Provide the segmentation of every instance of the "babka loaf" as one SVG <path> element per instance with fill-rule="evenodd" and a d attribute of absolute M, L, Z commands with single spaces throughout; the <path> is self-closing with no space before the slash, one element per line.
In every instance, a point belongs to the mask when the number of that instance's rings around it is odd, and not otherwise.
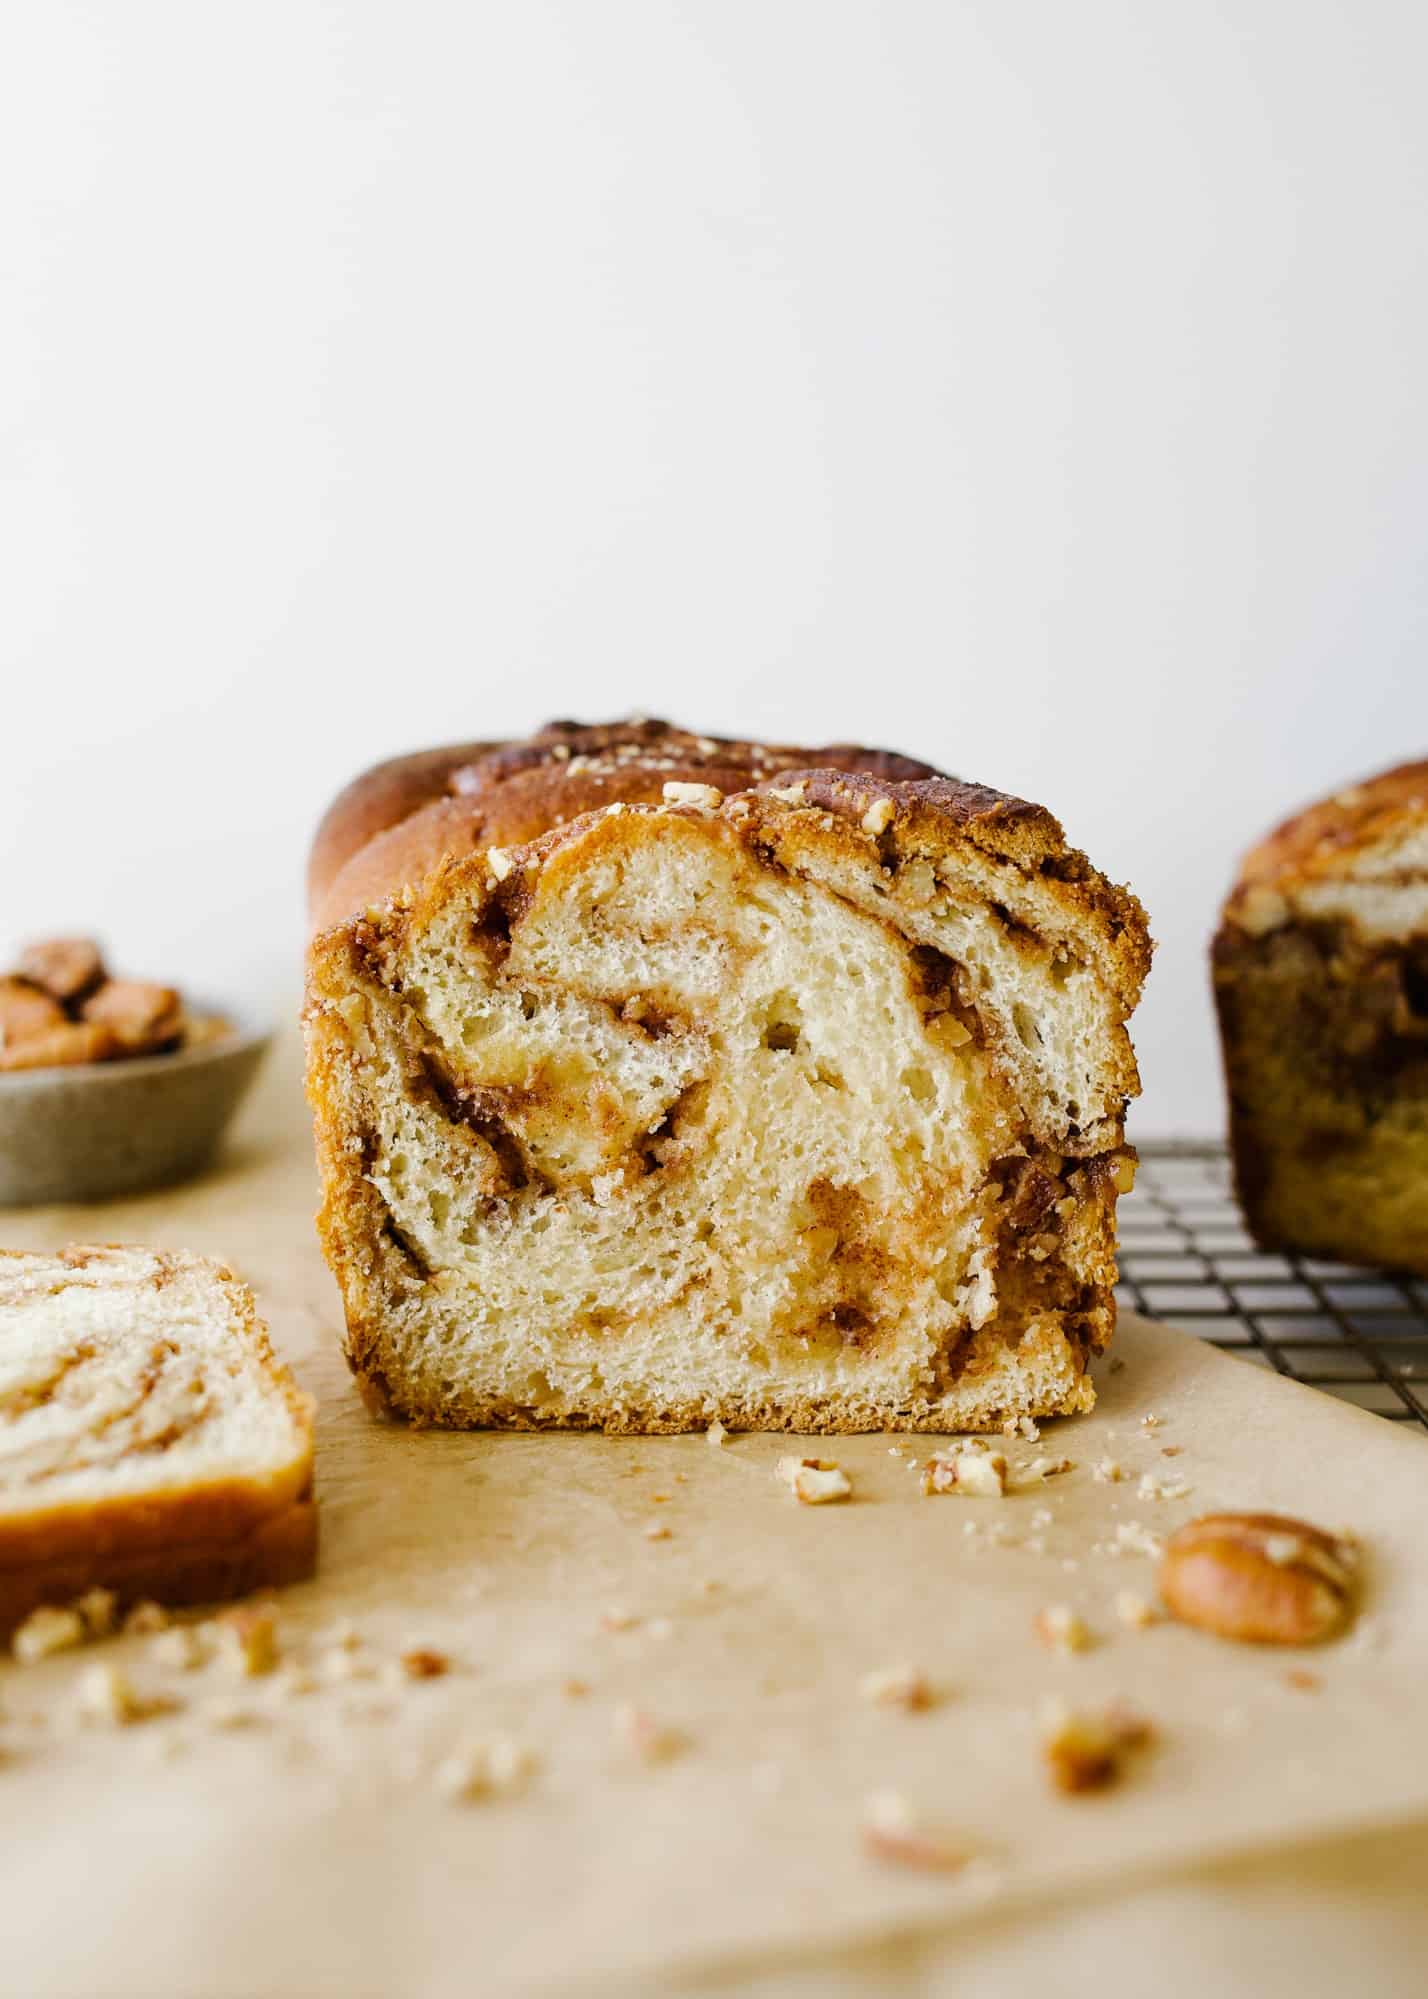
<path fill-rule="evenodd" d="M 1428 1273 L 1428 761 L 1399 767 L 1336 794 L 1284 823 L 1245 858 L 1215 940 L 1213 970 L 1229 1098 L 1230 1133 L 1238 1191 L 1250 1229 L 1263 1246 Z"/>
<path fill-rule="evenodd" d="M 342 794 L 316 838 L 307 1006 L 308 1078 L 325 1193 L 318 1227 L 345 1300 L 348 1360 L 374 1402 L 418 1422 L 670 1431 L 710 1425 L 807 1431 L 988 1428 L 1092 1405 L 1088 1360 L 1112 1334 L 1115 1200 L 1131 1178 L 1122 1114 L 1139 1084 L 1126 1026 L 1149 962 L 1142 908 L 1094 870 L 1043 808 L 943 776 L 907 758 L 843 745 L 811 750 L 719 740 L 641 721 L 595 728 L 556 723 L 521 745 L 469 746 L 381 767 Z"/>
<path fill-rule="evenodd" d="M 275 1358 L 250 1293 L 224 1266 L 194 1255 L 120 1246 L 80 1246 L 52 1255 L 0 1251 L 0 1633 L 42 1606 L 61 1606 L 97 1587 L 119 1598 L 186 1604 L 231 1596 L 311 1574 L 316 1552 L 312 1405 Z"/>

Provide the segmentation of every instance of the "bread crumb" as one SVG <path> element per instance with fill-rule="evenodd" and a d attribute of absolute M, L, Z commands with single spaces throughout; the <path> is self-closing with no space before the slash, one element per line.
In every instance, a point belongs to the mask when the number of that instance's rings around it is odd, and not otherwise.
<path fill-rule="evenodd" d="M 1119 1777 L 1126 1753 L 1150 1743 L 1153 1732 L 1147 1720 L 1125 1705 L 1117 1702 L 1096 1713 L 1072 1711 L 1063 1701 L 1051 1701 L 1042 1709 L 1041 1752 L 1054 1787 L 1069 1794 L 1104 1788 Z"/>
<path fill-rule="evenodd" d="M 1302 1691 L 1317 1691 L 1323 1686 L 1322 1678 L 1315 1672 L 1302 1668 L 1291 1668 L 1284 1675 L 1285 1683 L 1292 1688 Z"/>
<path fill-rule="evenodd" d="M 1146 1412 L 1141 1416 L 1140 1421 L 1142 1427 L 1148 1430 L 1153 1430 L 1159 1426 L 1161 1419 L 1155 1412 Z"/>
<path fill-rule="evenodd" d="M 72 1608 L 41 1606 L 32 1612 L 16 1630 L 11 1641 L 12 1654 L 19 1663 L 30 1664 L 61 1651 L 74 1648 L 84 1643 L 86 1636 L 84 1623 L 78 1611 Z"/>
<path fill-rule="evenodd" d="M 537 1763 L 530 1751 L 506 1735 L 491 1735 L 482 1741 L 474 1741 L 455 1751 L 436 1770 L 436 1789 L 454 1805 L 464 1805 L 492 1797 L 510 1797 L 525 1786 Z"/>
<path fill-rule="evenodd" d="M 622 1703 L 614 1713 L 614 1728 L 617 1739 L 623 1747 L 645 1762 L 652 1763 L 667 1760 L 682 1747 L 682 1737 L 658 1722 L 648 1711 L 630 1703 Z"/>
<path fill-rule="evenodd" d="M 570 1677 L 563 1682 L 562 1691 L 569 1698 L 582 1698 L 590 1692 L 590 1683 L 582 1678 Z"/>
<path fill-rule="evenodd" d="M 933 1705 L 933 1696 L 929 1683 L 921 1671 L 910 1665 L 902 1664 L 875 1670 L 864 1675 L 858 1683 L 858 1695 L 864 1700 L 877 1705 L 900 1707 L 909 1712 L 926 1710 Z"/>
<path fill-rule="evenodd" d="M 791 806 L 802 806 L 806 801 L 806 785 L 802 782 L 786 787 L 771 787 L 767 795 L 783 804 Z"/>
<path fill-rule="evenodd" d="M 643 1532 L 644 1538 L 650 1541 L 663 1541 L 672 1538 L 671 1529 L 663 1523 L 651 1523 L 644 1528 Z"/>
<path fill-rule="evenodd" d="M 166 1630 L 171 1622 L 170 1615 L 165 1607 L 153 1600 L 143 1600 L 132 1607 L 123 1621 L 123 1631 L 126 1636 L 149 1636 Z"/>
<path fill-rule="evenodd" d="M 864 813 L 861 822 L 862 830 L 875 838 L 885 832 L 894 819 L 895 809 L 894 802 L 883 797 L 870 804 Z"/>
<path fill-rule="evenodd" d="M 157 1664 L 181 1670 L 192 1670 L 201 1664 L 207 1654 L 197 1630 L 192 1625 L 176 1625 L 160 1632 L 152 1638 L 149 1648 L 149 1655 Z"/>
<path fill-rule="evenodd" d="M 969 1445 L 948 1454 L 940 1454 L 926 1461 L 923 1467 L 922 1490 L 928 1496 L 952 1494 L 979 1497 L 1003 1497 L 1007 1486 L 1007 1460 L 1001 1452 Z"/>
<path fill-rule="evenodd" d="M 931 1871 L 958 1872 L 967 1864 L 969 1855 L 964 1845 L 943 1831 L 924 1822 L 901 1792 L 886 1790 L 871 1795 L 864 1804 L 862 1838 L 866 1851 L 882 1861 Z"/>
<path fill-rule="evenodd" d="M 1183 1481 L 1164 1482 L 1147 1473 L 1141 1476 L 1137 1486 L 1137 1496 L 1144 1499 L 1175 1500 L 1188 1496 L 1193 1489 Z"/>
<path fill-rule="evenodd" d="M 85 1718 L 110 1725 L 125 1725 L 143 1719 L 146 1709 L 126 1675 L 113 1664 L 96 1664 L 86 1669 L 80 1680 L 80 1705 Z"/>
<path fill-rule="evenodd" d="M 426 1646 L 415 1646 L 401 1653 L 399 1664 L 405 1677 L 412 1680 L 428 1679 L 443 1676 L 450 1670 L 450 1660 L 446 1654 L 434 1648 Z"/>
<path fill-rule="evenodd" d="M 244 1677 L 257 1677 L 271 1672 L 278 1663 L 279 1657 L 275 1616 L 270 1609 L 244 1606 L 223 1614 L 216 1622 L 222 1655 L 230 1670 Z"/>
<path fill-rule="evenodd" d="M 1102 1458 L 1093 1466 L 1093 1477 L 1098 1483 L 1120 1483 L 1124 1477 L 1124 1471 L 1120 1463 L 1109 1458 Z"/>
<path fill-rule="evenodd" d="M 1158 1560 L 1164 1553 L 1164 1538 L 1146 1528 L 1142 1523 L 1133 1520 L 1118 1524 L 1115 1531 L 1115 1553 L 1139 1553 Z"/>
<path fill-rule="evenodd" d="M 852 1487 L 849 1477 L 834 1460 L 786 1456 L 779 1459 L 775 1468 L 776 1476 L 792 1490 L 799 1502 L 808 1505 L 820 1505 L 844 1500 L 850 1496 Z"/>
<path fill-rule="evenodd" d="M 1161 1455 L 1167 1458 L 1172 1458 L 1176 1457 L 1182 1453 L 1184 1447 L 1179 1445 L 1162 1446 Z"/>
<path fill-rule="evenodd" d="M 709 1425 L 705 1433 L 706 1442 L 713 1447 L 720 1447 L 724 1445 L 730 1433 L 719 1419 L 715 1418 Z"/>
<path fill-rule="evenodd" d="M 508 878 L 513 871 L 515 863 L 506 851 L 498 847 L 490 847 L 486 853 L 486 862 L 491 874 L 498 883 Z"/>
<path fill-rule="evenodd" d="M 1052 1458 L 1039 1457 L 1031 1462 L 1024 1470 L 1023 1477 L 1027 1482 L 1037 1482 L 1070 1472 L 1075 1468 L 1074 1461 L 1068 1457 Z"/>
<path fill-rule="evenodd" d="M 1061 1654 L 1079 1653 L 1090 1649 L 1093 1643 L 1092 1634 L 1079 1615 L 1063 1604 L 1044 1608 L 1036 1616 L 1033 1627 L 1042 1644 L 1049 1649 Z"/>
<path fill-rule="evenodd" d="M 1115 1600 L 1116 1613 L 1120 1622 L 1128 1628 L 1139 1629 L 1147 1628 L 1159 1621 L 1159 1615 L 1154 1605 L 1146 1598 L 1133 1591 L 1123 1590 L 1117 1593 Z"/>
<path fill-rule="evenodd" d="M 116 1628 L 118 1599 L 114 1591 L 96 1586 L 76 1599 L 74 1607 L 79 1614 L 89 1639 L 100 1639 L 111 1635 Z"/>

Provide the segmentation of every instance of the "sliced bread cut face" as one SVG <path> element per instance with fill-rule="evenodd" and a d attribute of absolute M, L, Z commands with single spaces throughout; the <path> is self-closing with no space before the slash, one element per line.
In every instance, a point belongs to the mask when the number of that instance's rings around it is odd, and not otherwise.
<path fill-rule="evenodd" d="M 1284 824 L 1245 856 L 1213 946 L 1213 973 L 1229 1099 L 1230 1135 L 1238 1195 L 1255 1238 L 1267 1248 L 1428 1275 L 1428 761 L 1388 771 L 1320 801 Z"/>
<path fill-rule="evenodd" d="M 810 771 L 722 799 L 717 791 L 672 783 L 666 804 L 607 806 L 516 849 L 493 849 L 440 867 L 422 887 L 321 934 L 309 958 L 309 1082 L 326 1193 L 319 1228 L 345 1297 L 350 1362 L 377 1401 L 419 1422 L 665 1431 L 707 1426 L 825 1430 L 987 1428 L 1092 1404 L 1087 1362 L 1113 1331 L 1114 1203 L 1130 1177 L 1121 1116 L 1138 1080 L 1125 1027 L 1149 953 L 1140 907 L 1069 852 L 1049 814 L 942 780 L 897 782 Z"/>
<path fill-rule="evenodd" d="M 249 1290 L 222 1265 L 199 1256 L 131 1247 L 73 1247 L 56 1255 L 0 1252 L 0 1630 L 42 1604 L 63 1603 L 95 1585 L 168 1603 L 202 1602 L 309 1575 L 316 1559 L 316 1512 L 312 1501 L 313 1407 L 274 1356 Z"/>

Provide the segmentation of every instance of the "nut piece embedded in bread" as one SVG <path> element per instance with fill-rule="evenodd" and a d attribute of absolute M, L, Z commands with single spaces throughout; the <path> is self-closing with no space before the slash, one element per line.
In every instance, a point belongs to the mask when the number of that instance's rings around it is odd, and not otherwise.
<path fill-rule="evenodd" d="M 1237 1188 L 1251 1231 L 1264 1247 L 1428 1274 L 1428 761 L 1399 767 L 1334 795 L 1288 821 L 1245 857 L 1214 942 L 1213 973 L 1229 1098 L 1230 1132 Z"/>
<path fill-rule="evenodd" d="M 401 817 L 382 773 L 346 792 L 319 836 L 307 998 L 308 1078 L 325 1189 L 320 1232 L 345 1298 L 349 1360 L 372 1401 L 420 1422 L 624 1429 L 976 1429 L 1092 1405 L 1088 1361 L 1114 1327 L 1114 1212 L 1128 1157 L 1121 1120 L 1138 1083 L 1126 1025 L 1149 960 L 1142 910 L 1070 848 L 1048 812 L 882 752 L 733 743 L 646 722 L 585 729 L 566 724 L 469 758 Z"/>
<path fill-rule="evenodd" d="M 55 1619 L 24 1621 L 48 1606 L 84 1625 L 68 1605 L 98 1605 L 97 1591 L 114 1592 L 108 1610 L 143 1599 L 195 1604 L 310 1575 L 316 1556 L 316 1515 L 312 1497 L 312 1406 L 274 1356 L 249 1291 L 220 1264 L 187 1253 L 109 1246 L 71 1248 L 55 1256 L 0 1251 L 0 1633 L 23 1624 L 26 1634 L 55 1629 Z"/>
<path fill-rule="evenodd" d="M 1159 1594 L 1174 1618 L 1226 1638 L 1255 1643 L 1299 1645 L 1319 1642 L 1335 1634 L 1345 1623 L 1352 1596 L 1356 1551 L 1348 1542 L 1297 1520 L 1273 1514 L 1222 1514 L 1202 1517 L 1179 1530 L 1167 1544 L 1158 1577 Z"/>

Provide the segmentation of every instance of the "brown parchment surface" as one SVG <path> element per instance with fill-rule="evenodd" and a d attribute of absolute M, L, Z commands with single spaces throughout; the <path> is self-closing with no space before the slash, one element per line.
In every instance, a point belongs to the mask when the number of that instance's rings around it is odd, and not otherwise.
<path fill-rule="evenodd" d="M 1015 1469 L 1064 1453 L 1076 1469 L 1002 1500 L 925 1499 L 910 1467 L 933 1441 L 869 1436 L 809 1446 L 841 1461 L 856 1486 L 848 1505 L 800 1508 L 772 1473 L 789 1441 L 417 1434 L 369 1420 L 338 1355 L 336 1297 L 312 1237 L 313 1177 L 303 1113 L 283 1050 L 224 1165 L 190 1188 L 100 1209 L 15 1211 L 0 1219 L 7 1246 L 53 1246 L 70 1239 L 148 1240 L 222 1255 L 253 1283 L 278 1345 L 319 1400 L 320 1577 L 281 1599 L 287 1656 L 324 1670 L 336 1626 L 350 1619 L 378 1675 L 296 1698 L 263 1683 L 161 1673 L 134 1639 L 106 1650 L 140 1685 L 177 1694 L 177 1714 L 118 1731 L 63 1725 L 91 1653 L 0 1670 L 0 1991 L 105 1994 L 453 1994 L 513 1989 L 634 1991 L 757 1979 L 760 1990 L 942 1989 L 934 1965 L 972 1975 L 976 1954 L 1025 1945 L 1002 1990 L 1037 1981 L 1024 1940 L 1042 1936 L 1048 1977 L 1063 1924 L 1156 1882 L 1193 1891 L 1329 1837 L 1385 1838 L 1428 1813 L 1428 1447 L 1422 1439 L 1160 1327 L 1125 1320 L 1094 1412 L 1007 1445 Z M 1122 1523 L 1164 1534 L 1195 1513 L 1224 1507 L 1279 1509 L 1359 1533 L 1366 1546 L 1363 1610 L 1349 1638 L 1309 1654 L 1234 1647 L 1172 1625 L 1126 1630 L 1114 1612 L 1118 1591 L 1154 1592 L 1149 1557 L 1109 1552 Z M 1154 1718 L 1161 1739 L 1113 1793 L 1070 1801 L 1047 1790 L 1036 1749 L 1037 1707 L 1058 1692 L 1079 1705 L 1124 1696 Z M 958 1877 L 881 1865 L 859 1839 L 865 1798 L 890 1788 L 957 1836 L 976 1860 Z M 453 1806 L 433 1777 L 454 1748 L 496 1733 L 528 1747 L 537 1765 L 521 1795 Z M 939 1694 L 930 1712 L 883 1710 L 858 1697 L 863 1674 L 903 1661 L 923 1669 Z M 1081 1656 L 1049 1656 L 1031 1636 L 1034 1614 L 1051 1603 L 1078 1610 L 1100 1641 Z M 634 1703 L 682 1741 L 670 1759 L 646 1766 L 618 1738 L 620 1704 Z M 423 1684 L 390 1686 L 379 1668 L 417 1641 L 450 1649 L 458 1670 Z M 219 1729 L 207 1717 L 216 1698 L 238 1700 L 250 1724 Z M 1192 1487 L 1175 1500 L 1138 1496 L 1141 1474 Z M 1103 1457 L 1124 1466 L 1119 1484 L 1092 1477 Z M 1289 1685 L 1292 1667 L 1311 1668 L 1317 1688 Z"/>

